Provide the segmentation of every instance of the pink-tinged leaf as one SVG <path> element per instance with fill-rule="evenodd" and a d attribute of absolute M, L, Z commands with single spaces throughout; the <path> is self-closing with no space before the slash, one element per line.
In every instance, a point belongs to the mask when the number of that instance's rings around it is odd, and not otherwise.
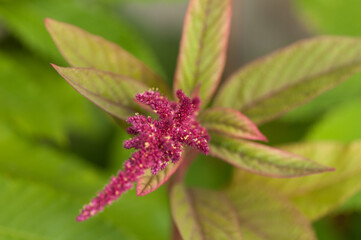
<path fill-rule="evenodd" d="M 231 14 L 231 0 L 191 0 L 188 9 L 185 20 L 178 61 L 175 77 L 174 91 L 181 88 L 189 97 L 197 87 L 200 86 L 200 96 L 204 107 L 213 95 L 218 85 L 224 68 L 230 28 Z"/>
<path fill-rule="evenodd" d="M 310 223 L 304 215 L 298 211 L 294 205 L 287 200 L 277 195 L 277 191 L 270 192 L 264 189 L 262 185 L 250 187 L 242 182 L 234 184 L 224 191 L 224 192 L 228 199 L 228 204 L 232 204 L 240 222 L 243 239 L 248 240 L 292 240 L 296 239 L 301 240 L 316 240 L 316 238 Z M 218 204 L 226 204 L 224 202 Z"/>
<path fill-rule="evenodd" d="M 231 107 L 241 111 L 257 124 L 265 123 L 307 102 L 320 94 L 342 82 L 357 72 L 361 70 L 361 39 L 342 37 L 320 37 L 299 42 L 245 66 L 231 76 L 221 88 L 214 102 L 214 106 Z"/>
<path fill-rule="evenodd" d="M 282 148 L 293 153 L 300 154 L 313 159 L 319 163 L 334 167 L 337 171 L 292 179 L 274 179 L 247 173 L 240 170 L 234 173 L 233 184 L 247 184 L 252 186 L 250 187 L 262 186 L 266 187 L 270 190 L 283 195 L 291 200 L 309 219 L 314 220 L 324 216 L 341 205 L 348 199 L 361 190 L 361 177 L 360 179 L 361 169 L 360 159 L 361 151 L 361 141 L 356 141 L 349 144 L 345 144 L 334 142 L 316 142 L 293 144 Z"/>
<path fill-rule="evenodd" d="M 148 89 L 144 84 L 131 78 L 112 73 L 89 68 L 65 68 L 54 65 L 52 65 L 58 72 L 72 87 L 99 107 L 115 117 L 124 120 L 137 111 L 137 106 L 133 100 L 135 95 Z"/>
<path fill-rule="evenodd" d="M 184 240 L 238 240 L 243 239 L 240 228 L 241 228 L 239 220 L 233 206 L 227 203 L 227 197 L 221 192 L 217 192 L 195 189 L 187 189 L 183 186 L 178 184 L 174 186 L 171 192 L 171 202 L 172 214 L 179 231 Z"/>
<path fill-rule="evenodd" d="M 260 132 L 255 124 L 249 119 L 244 115 L 238 111 L 231 108 L 211 108 L 201 113 L 198 118 L 202 125 L 207 128 L 207 131 L 226 135 L 232 137 L 252 140 L 267 141 L 267 138 Z"/>
<path fill-rule="evenodd" d="M 174 186 L 171 192 L 171 204 L 172 214 L 175 221 L 176 225 L 184 240 L 229 240 L 233 239 L 258 240 L 287 240 L 292 239 L 315 240 L 315 236 L 312 230 L 310 222 L 287 200 L 269 192 L 261 186 L 252 188 L 243 184 L 235 184 L 222 191 L 215 191 L 196 189 L 193 188 L 189 189 L 179 184 Z"/>
<path fill-rule="evenodd" d="M 281 150 L 256 143 L 251 142 L 219 135 L 211 134 L 210 151 L 210 155 L 221 159 L 237 167 L 249 172 L 266 176 L 280 178 L 289 178 L 302 176 L 329 171 L 333 171 L 334 169 L 321 165 L 316 162 L 309 160 L 304 157 L 290 153 Z"/>
<path fill-rule="evenodd" d="M 183 149 L 182 157 L 177 163 L 173 164 L 174 163 L 169 163 L 165 169 L 161 171 L 159 171 L 157 175 L 153 175 L 150 170 L 145 172 L 145 173 L 137 182 L 137 195 L 142 196 L 146 195 L 152 192 L 158 188 L 163 184 L 168 181 L 171 176 L 177 171 L 179 166 L 183 163 L 183 168 L 179 170 L 175 180 L 177 182 L 177 178 L 181 178 L 185 174 L 185 170 L 188 166 L 198 154 L 196 150 L 189 148 Z"/>
<path fill-rule="evenodd" d="M 149 87 L 154 87 L 159 88 L 162 93 L 169 96 L 169 89 L 166 83 L 155 73 L 142 62 L 117 45 L 102 38 L 91 34 L 83 30 L 72 25 L 56 21 L 52 19 L 46 19 L 45 22 L 46 27 L 61 53 L 71 66 L 76 67 L 84 67 L 93 68 L 105 71 L 116 73 L 142 82 Z"/>
<path fill-rule="evenodd" d="M 178 168 L 182 162 L 183 161 L 179 161 L 175 164 L 171 163 L 170 162 L 164 170 L 159 171 L 157 175 L 153 175 L 151 171 L 147 170 L 143 176 L 137 181 L 137 189 L 136 187 L 137 196 L 144 196 L 154 191 L 166 182 L 175 172 Z"/>

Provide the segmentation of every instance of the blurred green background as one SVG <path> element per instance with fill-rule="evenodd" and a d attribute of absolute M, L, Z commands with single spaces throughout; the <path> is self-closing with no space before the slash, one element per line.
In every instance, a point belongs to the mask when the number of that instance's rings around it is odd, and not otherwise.
<path fill-rule="evenodd" d="M 166 188 L 162 188 L 144 197 L 136 197 L 134 190 L 127 193 L 115 204 L 99 216 L 84 223 L 76 224 L 74 219 L 80 209 L 107 181 L 110 175 L 115 174 L 129 155 L 129 151 L 122 148 L 122 142 L 128 138 L 124 130 L 116 125 L 113 120 L 76 92 L 52 69 L 49 63 L 66 65 L 45 29 L 43 22 L 46 17 L 70 23 L 115 42 L 145 62 L 166 78 L 171 86 L 187 1 L 180 0 L 0 0 L 0 213 L 0 239 L 8 240 L 27 239 L 169 239 L 171 234 L 171 219 Z M 233 22 L 225 77 L 242 65 L 265 54 L 303 38 L 321 34 L 336 35 L 361 36 L 361 1 L 355 0 L 234 0 Z M 304 140 L 335 140 L 346 142 L 361 138 L 361 73 L 336 88 L 276 121 L 260 127 L 273 145 Z M 341 209 L 314 223 L 318 238 L 328 240 L 361 239 L 361 192 L 345 204 Z M 198 158 L 191 167 L 187 179 L 188 184 L 211 188 L 223 186 L 229 180 L 231 172 L 230 166 L 216 159 Z"/>

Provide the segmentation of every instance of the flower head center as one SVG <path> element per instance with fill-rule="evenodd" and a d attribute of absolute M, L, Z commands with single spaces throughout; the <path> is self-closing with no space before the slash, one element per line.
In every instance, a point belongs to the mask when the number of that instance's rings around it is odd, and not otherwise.
<path fill-rule="evenodd" d="M 124 142 L 124 148 L 129 149 L 133 148 L 137 150 L 124 164 L 124 170 L 119 172 L 117 177 L 112 177 L 110 183 L 89 204 L 85 206 L 80 214 L 77 218 L 78 221 L 83 221 L 87 219 L 103 209 L 107 205 L 111 203 L 118 198 L 124 192 L 130 189 L 135 181 L 142 175 L 146 169 L 150 169 L 154 175 L 165 168 L 170 162 L 175 163 L 180 160 L 184 144 L 197 149 L 207 155 L 209 151 L 208 143 L 210 139 L 206 130 L 197 122 L 196 117 L 201 102 L 198 97 L 191 99 L 186 96 L 181 89 L 176 92 L 178 102 L 173 102 L 169 100 L 156 91 L 151 90 L 136 95 L 136 99 L 140 102 L 149 106 L 160 118 L 154 119 L 138 114 L 128 118 L 127 122 L 131 125 L 126 131 L 134 136 L 133 138 Z"/>

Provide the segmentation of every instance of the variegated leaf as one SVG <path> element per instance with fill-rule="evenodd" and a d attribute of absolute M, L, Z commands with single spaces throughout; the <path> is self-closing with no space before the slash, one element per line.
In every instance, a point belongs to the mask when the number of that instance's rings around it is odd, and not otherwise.
<path fill-rule="evenodd" d="M 210 154 L 215 157 L 219 158 L 237 167 L 252 173 L 258 174 L 271 177 L 286 178 L 296 177 L 335 170 L 331 168 L 323 166 L 304 157 L 290 153 L 281 150 L 256 143 L 227 137 L 219 135 L 211 134 L 210 150 Z"/>
<path fill-rule="evenodd" d="M 231 186 L 223 191 L 215 191 L 195 189 L 188 189 L 181 185 L 177 185 L 172 189 L 171 196 L 171 206 L 175 222 L 184 240 L 192 239 L 196 240 L 200 239 L 205 240 L 239 239 L 252 240 L 286 240 L 290 239 L 309 240 L 314 240 L 315 237 L 309 222 L 290 202 L 260 187 L 254 188 L 241 184 Z"/>
<path fill-rule="evenodd" d="M 178 161 L 177 163 L 173 164 L 174 163 L 169 163 L 165 169 L 160 171 L 159 171 L 157 175 L 153 175 L 151 171 L 147 170 L 143 176 L 138 179 L 136 191 L 137 191 L 137 196 L 143 196 L 148 194 L 154 191 L 166 182 L 173 174 L 178 168 L 180 165 L 182 161 Z"/>
<path fill-rule="evenodd" d="M 135 95 L 148 89 L 144 84 L 136 80 L 113 73 L 97 70 L 90 68 L 65 68 L 54 65 L 53 66 L 64 79 L 75 89 L 84 96 L 101 108 L 113 116 L 120 119 L 125 119 L 136 112 L 137 107 L 134 101 Z"/>
<path fill-rule="evenodd" d="M 230 29 L 231 11 L 231 0 L 191 0 L 186 16 L 184 26 L 175 78 L 174 92 L 178 89 L 182 89 L 189 97 L 197 87 L 200 86 L 200 96 L 204 107 L 214 93 L 217 87 L 223 71 L 225 63 L 226 50 L 228 42 L 228 38 Z"/>
<path fill-rule="evenodd" d="M 248 240 L 315 240 L 316 238 L 313 232 L 311 224 L 303 214 L 299 212 L 295 206 L 292 203 L 276 194 L 276 192 L 270 192 L 261 185 L 254 187 L 249 187 L 244 184 L 237 183 L 230 186 L 230 188 L 226 189 L 225 193 L 229 200 L 229 204 L 232 204 L 240 222 L 243 239 Z"/>
<path fill-rule="evenodd" d="M 360 176 L 361 170 L 360 160 L 361 144 L 360 140 L 350 144 L 344 144 L 333 142 L 315 142 L 291 145 L 283 148 L 296 154 L 300 154 L 313 159 L 321 164 L 329 165 L 336 168 L 335 172 L 326 173 L 294 179 L 273 179 L 255 175 L 240 171 L 236 172 L 234 179 L 235 184 L 240 183 L 249 184 L 255 186 L 261 185 L 269 187 L 270 189 L 286 196 L 308 217 L 313 220 L 317 219 L 339 206 L 359 191 L 361 190 L 361 180 Z"/>
<path fill-rule="evenodd" d="M 142 82 L 150 88 L 154 87 L 159 88 L 162 93 L 169 96 L 169 90 L 165 82 L 155 73 L 142 62 L 117 45 L 104 39 L 101 37 L 93 35 L 83 30 L 72 25 L 56 21 L 52 19 L 46 19 L 45 23 L 48 31 L 52 37 L 63 56 L 72 67 L 85 67 L 94 68 L 119 74 L 124 77 L 128 77 Z"/>
<path fill-rule="evenodd" d="M 173 187 L 171 194 L 171 206 L 174 220 L 184 240 L 233 240 L 238 240 L 242 239 L 239 220 L 237 214 L 231 204 L 228 204 L 226 196 L 221 192 L 216 192 L 194 189 L 188 189 L 183 186 L 178 184 Z"/>
<path fill-rule="evenodd" d="M 343 81 L 353 74 L 361 70 L 361 39 L 342 37 L 321 37 L 308 40 L 301 41 L 252 63 L 242 68 L 234 74 L 228 80 L 222 87 L 216 98 L 214 106 L 232 107 L 240 111 L 246 115 L 257 124 L 264 123 L 277 117 L 306 102 Z"/>
<path fill-rule="evenodd" d="M 260 132 L 255 124 L 244 115 L 238 111 L 231 108 L 212 108 L 202 112 L 201 113 L 198 118 L 202 125 L 202 126 L 206 127 L 209 132 L 213 132 L 217 133 L 224 134 L 231 137 L 247 139 L 254 140 L 267 141 L 267 138 Z"/>

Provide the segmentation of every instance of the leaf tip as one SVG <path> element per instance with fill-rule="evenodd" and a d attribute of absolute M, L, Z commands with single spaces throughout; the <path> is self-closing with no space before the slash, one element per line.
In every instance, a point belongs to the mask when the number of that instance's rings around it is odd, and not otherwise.
<path fill-rule="evenodd" d="M 318 170 L 314 173 L 318 174 L 316 173 L 321 173 L 332 172 L 336 171 L 336 168 L 324 165 L 319 163 L 312 160 L 308 160 L 311 161 L 318 165 Z"/>
<path fill-rule="evenodd" d="M 318 167 L 318 168 L 313 171 L 311 171 L 307 173 L 300 175 L 301 176 L 305 176 L 324 173 L 330 172 L 334 172 L 336 169 L 332 167 L 322 165 L 317 163 Z M 316 163 L 313 161 L 312 161 L 312 162 Z"/>
<path fill-rule="evenodd" d="M 252 129 L 253 127 L 253 134 L 252 134 L 253 136 L 248 139 L 251 140 L 266 142 L 269 142 L 268 138 L 263 134 L 253 122 L 249 122 L 253 125 Z"/>
<path fill-rule="evenodd" d="M 330 167 L 325 167 L 325 172 L 332 172 L 336 171 L 336 168 Z"/>
<path fill-rule="evenodd" d="M 196 97 L 200 98 L 200 95 L 201 83 L 198 83 L 191 94 L 191 98 L 196 98 Z"/>
<path fill-rule="evenodd" d="M 46 26 L 50 23 L 48 22 L 52 20 L 49 18 L 44 18 L 44 25 Z"/>
<path fill-rule="evenodd" d="M 138 181 L 136 189 L 137 198 L 138 197 L 144 196 L 154 191 L 155 190 L 157 189 L 147 189 L 149 190 L 143 189 L 145 188 L 141 186 L 141 183 L 140 185 Z"/>
<path fill-rule="evenodd" d="M 53 20 L 55 19 L 50 18 L 46 17 L 48 18 L 44 18 L 44 24 L 48 32 L 50 33 L 50 29 L 52 24 L 57 21 Z"/>
<path fill-rule="evenodd" d="M 52 66 L 57 72 L 60 67 L 53 63 L 50 63 L 51 67 Z"/>
<path fill-rule="evenodd" d="M 147 195 L 147 193 L 143 192 L 138 192 L 138 189 L 137 191 L 137 195 L 135 196 L 140 197 Z"/>
<path fill-rule="evenodd" d="M 263 142 L 267 142 L 268 144 L 269 141 L 267 137 L 260 132 L 259 133 L 258 137 L 259 139 L 258 140 Z"/>
<path fill-rule="evenodd" d="M 253 133 L 247 138 L 250 140 L 260 141 L 265 142 L 269 142 L 268 138 L 265 136 L 251 120 L 247 118 L 247 121 L 249 121 L 249 124 L 251 128 Z"/>

